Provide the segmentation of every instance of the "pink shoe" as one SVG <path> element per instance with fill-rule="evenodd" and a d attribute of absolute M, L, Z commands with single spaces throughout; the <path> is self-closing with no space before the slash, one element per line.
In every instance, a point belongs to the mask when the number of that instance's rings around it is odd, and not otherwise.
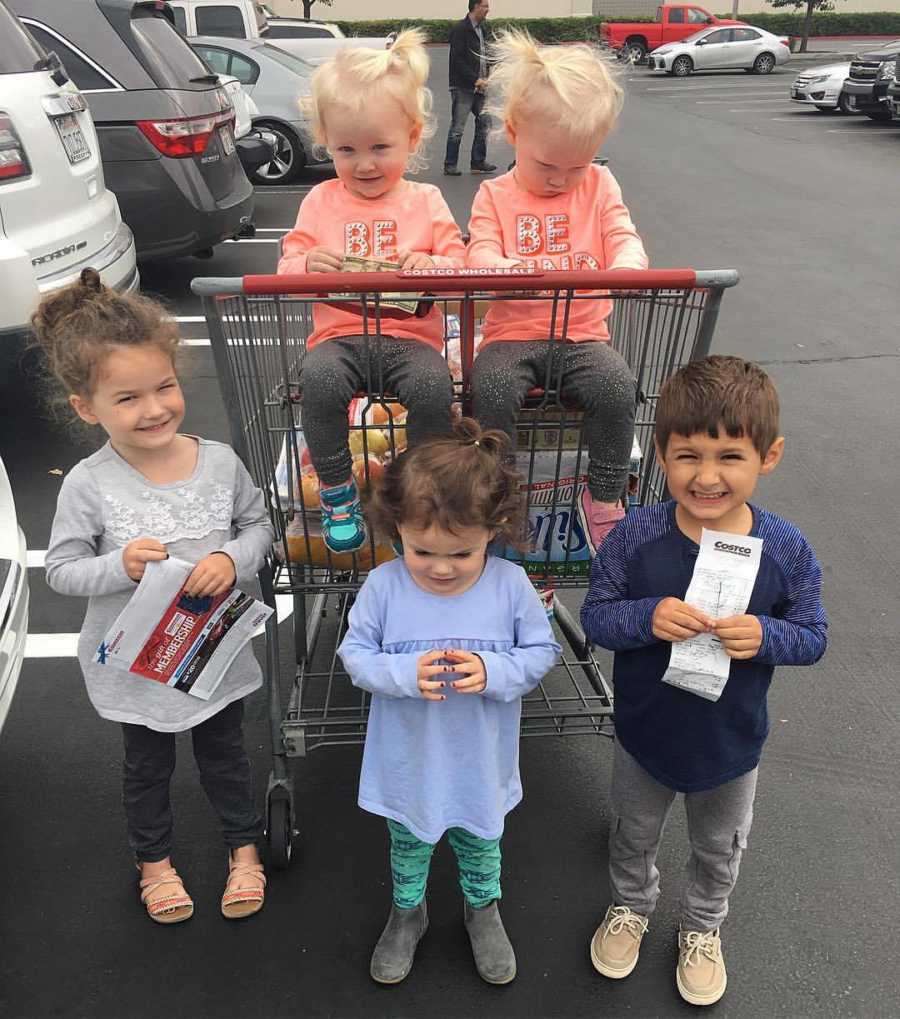
<path fill-rule="evenodd" d="M 581 505 L 584 520 L 590 543 L 596 553 L 603 541 L 620 520 L 624 519 L 625 513 L 620 501 L 611 507 L 605 504 L 594 501 L 586 486 L 581 497 Z"/>

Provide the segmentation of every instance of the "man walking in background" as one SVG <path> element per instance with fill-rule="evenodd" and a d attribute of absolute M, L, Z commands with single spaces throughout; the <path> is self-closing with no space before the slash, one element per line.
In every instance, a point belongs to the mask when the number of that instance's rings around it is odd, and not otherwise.
<path fill-rule="evenodd" d="M 487 52 L 483 24 L 489 12 L 489 0 L 468 0 L 468 15 L 453 27 L 450 34 L 449 81 L 451 96 L 451 125 L 448 134 L 444 164 L 444 174 L 458 177 L 461 173 L 457 165 L 461 139 L 470 113 L 475 116 L 475 128 L 470 163 L 471 173 L 490 173 L 497 167 L 486 162 L 487 135 L 490 125 L 490 117 L 483 111 L 488 72 Z"/>

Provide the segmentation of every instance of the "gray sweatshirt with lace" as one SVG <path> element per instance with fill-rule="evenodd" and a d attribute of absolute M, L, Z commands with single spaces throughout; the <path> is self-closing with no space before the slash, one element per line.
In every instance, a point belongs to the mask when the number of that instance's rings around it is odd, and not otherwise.
<path fill-rule="evenodd" d="M 196 468 L 191 478 L 165 485 L 154 484 L 123 460 L 109 444 L 74 466 L 62 484 L 45 562 L 48 585 L 59 593 L 89 598 L 78 646 L 78 656 L 91 702 L 102 717 L 169 733 L 189 729 L 262 685 L 262 672 L 249 643 L 239 652 L 212 697 L 207 702 L 178 690 L 97 662 L 97 647 L 137 587 L 124 570 L 122 548 L 137 537 L 150 537 L 164 543 L 172 556 L 193 563 L 216 551 L 226 552 L 235 563 L 237 586 L 253 594 L 256 590 L 256 574 L 274 538 L 262 495 L 231 447 L 200 438 Z"/>

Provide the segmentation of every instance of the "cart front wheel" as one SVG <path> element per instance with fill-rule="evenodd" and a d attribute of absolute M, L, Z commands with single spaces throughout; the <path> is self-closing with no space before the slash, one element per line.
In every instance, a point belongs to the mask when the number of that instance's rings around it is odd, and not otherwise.
<path fill-rule="evenodd" d="M 278 869 L 287 869 L 290 864 L 292 852 L 293 828 L 293 823 L 290 800 L 282 796 L 270 799 L 268 806 L 268 818 L 267 835 L 269 851 L 269 857 L 274 867 Z"/>

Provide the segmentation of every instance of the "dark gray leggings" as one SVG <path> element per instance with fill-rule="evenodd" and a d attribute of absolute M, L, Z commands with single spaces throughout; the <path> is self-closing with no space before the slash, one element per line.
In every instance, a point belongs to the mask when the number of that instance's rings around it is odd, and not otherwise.
<path fill-rule="evenodd" d="M 239 698 L 190 730 L 201 783 L 221 822 L 225 845 L 232 849 L 259 841 L 263 834 L 263 821 L 255 802 L 250 761 L 244 748 L 242 733 L 243 701 Z M 176 759 L 175 733 L 153 730 L 141 725 L 123 723 L 124 750 L 123 795 L 129 843 L 139 862 L 158 862 L 170 855 L 173 820 L 169 790 Z"/>
<path fill-rule="evenodd" d="M 530 341 L 494 341 L 481 348 L 475 360 L 473 370 L 473 412 L 482 427 L 506 431 L 514 445 L 517 415 L 529 390 L 536 387 L 558 387 L 562 399 L 585 412 L 584 429 L 588 450 L 588 487 L 594 499 L 611 503 L 622 495 L 626 484 L 634 433 L 636 385 L 632 372 L 622 357 L 606 342 L 592 341 L 573 343 Z"/>
<path fill-rule="evenodd" d="M 408 409 L 407 440 L 411 446 L 428 438 L 447 436 L 451 433 L 450 409 L 453 398 L 452 382 L 447 363 L 438 351 L 421 341 L 382 337 L 346 336 L 323 341 L 306 354 L 300 371 L 302 425 L 311 460 L 322 483 L 326 485 L 341 484 L 351 475 L 352 457 L 349 447 L 348 405 L 357 392 L 391 393 Z"/>

